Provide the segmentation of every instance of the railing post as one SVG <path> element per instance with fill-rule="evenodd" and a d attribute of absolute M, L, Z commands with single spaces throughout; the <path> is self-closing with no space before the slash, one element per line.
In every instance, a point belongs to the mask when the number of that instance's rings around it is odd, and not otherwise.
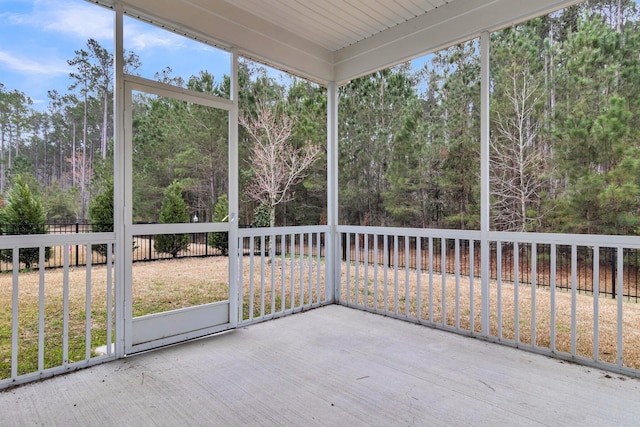
<path fill-rule="evenodd" d="M 489 168 L 490 156 L 490 129 L 489 125 L 490 117 L 490 86 L 490 65 L 489 61 L 490 41 L 490 36 L 489 32 L 482 32 L 480 43 L 481 80 L 480 97 L 481 127 L 480 144 L 481 178 L 480 187 L 481 198 L 480 205 L 481 212 L 480 225 L 481 237 L 480 241 L 481 247 L 481 325 L 482 335 L 486 336 L 490 335 L 489 324 L 489 274 L 490 264 L 489 259 L 490 255 L 489 238 L 490 192 Z"/>

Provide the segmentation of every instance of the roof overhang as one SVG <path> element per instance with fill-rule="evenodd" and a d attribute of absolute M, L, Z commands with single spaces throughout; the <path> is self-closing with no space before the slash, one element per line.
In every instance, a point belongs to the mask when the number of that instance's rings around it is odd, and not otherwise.
<path fill-rule="evenodd" d="M 322 84 L 330 82 L 344 83 L 356 78 L 479 36 L 482 32 L 499 30 L 580 2 L 576 0 L 399 0 L 391 2 L 375 0 L 155 0 L 127 0 L 122 2 L 125 12 L 225 49 L 236 48 L 239 54 Z M 408 5 L 400 6 L 408 1 L 414 8 L 413 17 L 407 15 Z M 100 0 L 97 2 L 111 6 L 116 0 Z M 390 26 L 384 18 L 401 22 Z M 305 31 L 305 25 L 294 24 L 308 22 L 309 31 Z M 348 31 L 350 24 L 359 31 Z M 337 38 L 342 28 L 345 37 Z M 398 19 L 403 11 L 406 20 Z M 424 12 L 416 14 L 415 8 Z"/>

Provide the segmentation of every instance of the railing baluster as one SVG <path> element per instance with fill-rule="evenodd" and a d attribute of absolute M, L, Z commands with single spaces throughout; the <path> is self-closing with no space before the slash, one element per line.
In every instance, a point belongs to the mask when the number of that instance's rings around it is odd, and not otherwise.
<path fill-rule="evenodd" d="M 308 256 L 308 306 L 311 306 L 313 302 L 312 281 L 313 283 L 312 276 L 313 278 L 312 271 L 312 267 L 313 259 L 312 248 L 313 234 L 309 232 L 307 236 L 308 242 L 307 246 L 308 250 L 307 258 Z"/>
<path fill-rule="evenodd" d="M 271 309 L 270 311 L 272 316 L 274 315 L 276 308 L 276 294 L 275 271 L 276 267 L 275 262 L 275 247 L 276 235 L 271 233 L 269 237 L 270 251 L 269 257 L 270 261 L 271 279 L 270 287 L 271 289 Z"/>
<path fill-rule="evenodd" d="M 455 297 L 456 299 L 455 304 L 455 308 L 456 316 L 455 325 L 456 329 L 460 329 L 460 241 L 457 237 L 455 240 L 455 264 L 454 268 L 455 274 Z"/>
<path fill-rule="evenodd" d="M 405 255 L 405 296 L 404 294 L 405 300 L 405 316 L 408 317 L 410 316 L 410 300 L 411 302 L 409 286 L 410 275 L 409 271 L 410 265 L 410 250 L 409 243 L 410 239 L 408 236 L 404 236 L 405 245 L 404 249 Z"/>
<path fill-rule="evenodd" d="M 106 258 L 107 272 L 106 270 L 107 278 L 107 288 L 106 292 L 107 304 L 107 337 L 106 341 L 107 349 L 106 355 L 111 356 L 112 354 L 112 345 L 113 341 L 112 334 L 112 323 L 113 321 L 112 316 L 113 304 L 112 300 L 113 294 L 113 276 L 112 267 L 113 245 L 111 242 L 106 245 L 106 252 L 107 260 Z M 241 305 L 239 305 L 240 309 L 241 311 Z"/>
<path fill-rule="evenodd" d="M 398 246 L 399 244 L 399 237 L 396 233 L 394 236 L 394 314 L 398 316 L 399 306 L 399 276 L 398 278 L 399 272 L 399 250 Z"/>
<path fill-rule="evenodd" d="M 446 317 L 446 306 L 447 308 L 446 299 L 446 278 L 447 274 L 446 263 L 446 239 L 442 237 L 441 242 L 441 278 L 442 276 L 441 291 L 442 295 L 441 296 L 441 313 L 442 317 L 441 322 L 442 326 L 447 324 Z"/>
<path fill-rule="evenodd" d="M 365 233 L 363 234 L 364 242 L 364 252 L 363 261 L 364 265 L 363 278 L 363 305 L 365 308 L 368 307 L 368 287 L 369 277 L 368 273 L 369 261 L 369 249 L 368 244 L 369 238 L 369 234 Z"/>
<path fill-rule="evenodd" d="M 550 289 L 550 347 L 553 352 L 556 352 L 556 343 L 557 339 L 556 334 L 556 283 L 557 257 L 557 248 L 555 242 L 550 245 L 550 277 L 549 281 Z"/>
<path fill-rule="evenodd" d="M 63 273 L 63 348 L 62 365 L 65 366 L 69 363 L 69 250 L 70 246 L 66 244 L 64 248 Z"/>
<path fill-rule="evenodd" d="M 519 290 L 520 286 L 519 269 L 519 243 L 515 241 L 514 246 L 513 258 L 514 270 L 514 334 L 514 339 L 516 343 L 520 343 L 520 328 L 519 321 L 520 317 L 519 308 Z"/>
<path fill-rule="evenodd" d="M 260 316 L 262 319 L 265 315 L 265 236 L 261 234 L 260 239 Z"/>
<path fill-rule="evenodd" d="M 384 312 L 388 312 L 388 276 L 389 258 L 388 256 L 389 252 L 388 243 L 389 235 L 384 234 L 384 241 L 383 248 L 384 252 L 383 257 L 384 272 L 383 276 L 383 292 L 384 302 L 383 306 Z"/>
<path fill-rule="evenodd" d="M 290 259 L 291 257 L 290 268 L 290 306 L 292 313 L 295 308 L 295 254 L 296 256 L 295 247 L 295 234 L 291 232 L 290 237 L 290 242 L 291 252 Z"/>
<path fill-rule="evenodd" d="M 374 276 L 373 280 L 374 286 L 374 311 L 378 311 L 379 307 L 378 298 L 378 270 L 379 254 L 378 241 L 379 235 L 375 234 L 373 235 L 374 241 L 374 260 L 373 258 L 374 266 Z"/>
<path fill-rule="evenodd" d="M 502 245 L 501 241 L 496 241 L 496 267 L 497 289 L 497 335 L 500 340 L 504 339 L 503 338 L 503 333 L 502 328 L 503 324 L 502 313 L 502 251 Z"/>
<path fill-rule="evenodd" d="M 471 239 L 469 241 L 469 273 L 470 305 L 470 332 L 473 333 L 475 332 L 475 291 L 474 287 L 475 269 L 475 241 Z"/>
<path fill-rule="evenodd" d="M 12 346 L 11 369 L 11 377 L 14 378 L 18 376 L 18 357 L 19 331 L 18 327 L 19 313 L 19 272 L 20 268 L 19 261 L 19 250 L 17 246 L 12 249 Z"/>
<path fill-rule="evenodd" d="M 345 257 L 346 263 L 346 292 L 345 296 L 347 305 L 351 304 L 350 303 L 351 283 L 350 269 L 351 271 L 351 242 L 350 244 L 351 233 L 347 233 L 346 236 L 346 259 Z"/>
<path fill-rule="evenodd" d="M 249 242 L 249 299 L 248 303 L 249 307 L 249 312 L 248 314 L 249 320 L 253 320 L 254 316 L 254 300 L 255 296 L 254 285 L 254 257 L 255 241 L 254 237 L 250 237 Z"/>
<path fill-rule="evenodd" d="M 599 359 L 599 308 L 600 274 L 600 247 L 596 245 L 593 249 L 593 296 L 593 311 L 594 315 L 593 320 L 593 359 L 596 363 Z"/>
<path fill-rule="evenodd" d="M 433 276 L 434 270 L 433 268 L 434 264 L 433 241 L 433 237 L 429 237 L 428 240 L 429 262 L 429 276 L 428 280 L 429 296 L 428 318 L 429 322 L 434 322 L 434 315 L 433 308 L 434 304 L 433 285 Z"/>
<path fill-rule="evenodd" d="M 85 263 L 86 278 L 85 297 L 85 336 L 85 357 L 88 361 L 91 357 L 91 323 L 92 325 L 91 316 L 92 312 L 91 308 L 92 300 L 92 288 L 91 284 L 92 270 L 91 245 L 89 244 L 83 246 L 87 255 Z"/>
<path fill-rule="evenodd" d="M 576 356 L 577 352 L 577 247 L 574 243 L 571 247 L 571 286 L 571 298 L 572 302 L 571 307 L 571 352 L 572 356 Z"/>
<path fill-rule="evenodd" d="M 537 276 L 536 272 L 537 268 L 537 247 L 536 243 L 532 243 L 531 248 L 531 317 L 531 344 L 534 348 L 536 345 L 536 282 Z"/>
<path fill-rule="evenodd" d="M 624 258 L 623 247 L 619 246 L 617 248 L 617 269 L 616 267 L 617 291 L 616 293 L 617 297 L 617 353 L 616 362 L 619 368 L 623 366 L 623 289 L 623 268 Z"/>
<path fill-rule="evenodd" d="M 45 326 L 45 250 L 45 246 L 41 245 L 39 249 L 39 291 L 39 297 L 38 299 L 39 303 L 38 314 L 39 312 L 38 327 L 38 371 L 44 371 L 44 348 Z"/>
<path fill-rule="evenodd" d="M 416 272 L 417 292 L 416 299 L 417 297 L 416 306 L 416 316 L 419 322 L 422 317 L 421 310 L 422 312 L 421 295 L 421 287 L 422 263 L 422 258 L 421 254 L 422 250 L 421 245 L 422 241 L 422 237 L 416 237 Z"/>
<path fill-rule="evenodd" d="M 304 233 L 300 232 L 299 235 L 299 253 L 300 251 L 299 260 L 299 284 L 298 288 L 300 293 L 299 306 L 301 309 L 304 305 L 305 288 L 304 283 Z"/>

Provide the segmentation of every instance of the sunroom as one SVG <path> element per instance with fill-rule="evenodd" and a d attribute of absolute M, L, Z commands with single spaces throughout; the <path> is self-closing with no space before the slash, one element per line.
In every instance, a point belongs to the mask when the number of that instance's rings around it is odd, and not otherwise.
<path fill-rule="evenodd" d="M 639 395 L 635 378 L 640 375 L 637 280 L 639 239 L 631 235 L 542 233 L 496 227 L 492 162 L 498 152 L 509 158 L 517 153 L 498 149 L 491 143 L 492 96 L 497 87 L 491 77 L 492 34 L 581 2 L 552 0 L 527 1 L 431 0 L 360 1 L 278 0 L 96 1 L 90 6 L 108 10 L 113 21 L 114 58 L 113 231 L 0 236 L 0 246 L 13 266 L 23 265 L 22 253 L 37 247 L 32 285 L 18 267 L 9 270 L 6 342 L 0 389 L 86 368 L 65 378 L 65 387 L 75 388 L 72 377 L 98 372 L 108 378 L 110 362 L 120 359 L 118 369 L 132 368 L 136 376 L 119 384 L 148 384 L 175 367 L 186 380 L 212 370 L 197 365 L 216 363 L 238 371 L 221 379 L 228 396 L 236 395 L 238 404 L 251 405 L 240 393 L 261 393 L 260 405 L 288 405 L 297 395 L 320 394 L 341 387 L 340 375 L 328 374 L 316 392 L 302 391 L 302 380 L 279 400 L 268 400 L 269 387 L 286 388 L 287 368 L 312 383 L 320 368 L 344 374 L 363 384 L 341 395 L 342 401 L 321 400 L 332 408 L 344 405 L 333 414 L 318 409 L 308 423 L 409 423 L 424 423 L 473 422 L 473 410 L 452 417 L 460 405 L 468 405 L 464 391 L 453 387 L 451 402 L 443 394 L 410 396 L 401 404 L 394 393 L 381 392 L 413 377 L 422 378 L 416 390 L 434 383 L 446 390 L 446 376 L 460 377 L 446 359 L 473 365 L 468 353 L 477 352 L 488 360 L 468 369 L 502 377 L 498 384 L 526 381 L 541 394 L 547 385 L 563 394 L 577 392 L 595 405 L 604 396 L 615 401 L 611 424 L 630 423 L 640 414 L 638 406 L 623 407 Z M 362 77 L 471 41 L 467 46 L 478 59 L 476 96 L 477 127 L 468 126 L 478 144 L 477 173 L 479 199 L 476 227 L 444 228 L 386 227 L 383 221 L 344 221 L 340 188 L 340 90 Z M 326 92 L 325 218 L 316 225 L 242 228 L 239 135 L 243 114 L 240 110 L 240 57 L 318 84 Z M 150 139 L 144 152 L 137 143 L 142 127 L 154 125 L 139 118 L 139 100 L 167 103 L 170 114 L 186 109 L 213 120 L 224 136 L 227 152 L 225 182 L 229 202 L 225 215 L 213 217 L 192 209 L 186 221 L 155 221 L 144 216 L 135 193 L 141 186 L 140 157 L 162 155 Z M 144 22 L 224 52 L 230 64 L 227 93 L 207 93 L 164 79 L 129 73 L 127 20 Z M 141 275 L 174 276 L 190 281 L 198 263 L 206 264 L 204 280 L 224 282 L 224 291 L 200 302 L 177 307 L 168 304 L 151 313 L 139 315 L 137 281 Z M 512 409 L 518 398 L 502 407 L 497 401 L 528 386 L 512 386 L 488 405 L 504 411 L 494 418 L 486 407 L 480 422 L 505 421 L 550 423 L 558 419 L 573 423 L 604 415 L 582 403 L 568 404 L 567 413 L 557 418 L 539 408 L 549 403 L 543 398 L 523 413 Z M 190 258 L 182 264 L 159 263 L 152 274 L 136 269 L 137 251 L 159 252 L 158 241 L 174 242 L 188 236 L 192 247 L 200 244 L 209 251 L 211 235 L 223 236 L 223 256 Z M 0 397 L 3 410 L 16 402 L 14 416 L 35 402 L 36 386 L 50 394 L 53 380 L 14 389 Z M 302 397 L 278 419 L 274 414 L 223 418 L 221 423 L 280 424 L 297 420 L 307 403 Z M 183 418 L 207 403 L 190 394 L 175 420 L 163 408 L 152 422 L 162 424 L 188 420 L 201 425 L 205 418 Z M 425 412 L 431 397 L 433 405 L 449 408 L 421 420 L 411 409 L 412 402 Z M 497 392 L 486 376 L 480 376 L 470 393 Z M 75 418 L 45 410 L 41 419 L 87 421 L 87 412 Z M 441 371 L 425 374 L 417 361 L 433 359 Z M 50 248 L 60 255 L 59 269 L 47 269 Z M 438 340 L 456 339 L 447 347 L 448 357 L 439 357 Z M 373 348 L 395 345 L 391 362 Z M 533 374 L 519 364 L 523 357 L 536 357 Z M 106 423 L 109 419 L 109 403 L 95 413 Z M 369 361 L 381 371 L 378 378 L 362 367 Z M 534 379 L 544 371 L 554 371 L 547 382 Z M 531 94 L 512 97 L 514 109 Z M 220 395 L 232 414 L 243 412 Z M 261 375 L 263 367 L 271 364 L 277 374 Z M 174 125 L 194 128 L 202 124 L 195 120 Z M 357 352 L 355 367 L 343 355 Z M 32 320 L 19 316 L 33 306 Z M 197 358 L 198 351 L 217 355 L 213 358 Z M 148 406 L 172 403 L 159 397 Z M 176 293 L 202 292 L 178 286 Z M 111 392 L 125 393 L 107 379 Z M 56 323 L 58 337 L 51 337 L 50 324 Z M 450 338 L 437 329 L 465 336 Z M 593 381 L 604 378 L 617 382 L 613 385 Z M 179 359 L 195 368 L 183 371 Z M 54 396 L 48 406 L 64 405 Z M 75 317 L 82 326 L 79 334 L 73 326 Z M 317 365 L 294 362 L 313 359 Z M 81 292 L 79 307 L 72 297 Z M 211 379 L 210 388 L 223 387 Z M 410 341 L 406 346 L 393 334 Z M 225 277 L 212 279 L 222 269 Z"/>

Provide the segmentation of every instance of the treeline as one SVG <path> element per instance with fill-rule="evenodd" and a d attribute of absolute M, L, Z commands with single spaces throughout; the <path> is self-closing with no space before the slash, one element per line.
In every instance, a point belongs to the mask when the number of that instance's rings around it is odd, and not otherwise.
<path fill-rule="evenodd" d="M 640 31 L 635 1 L 613 1 L 590 1 L 491 35 L 490 61 L 491 227 L 496 230 L 622 234 L 638 234 L 640 222 L 640 114 Z M 348 223 L 472 229 L 480 228 L 480 63 L 478 39 L 430 55 L 420 71 L 401 66 L 353 81 L 341 91 L 340 116 L 340 174 L 342 218 Z"/>
<path fill-rule="evenodd" d="M 491 35 L 491 227 L 496 230 L 626 234 L 638 234 L 640 215 L 640 116 L 640 27 L 634 0 L 608 0 L 587 2 Z M 339 89 L 340 222 L 350 224 L 478 229 L 480 220 L 480 65 L 478 39 L 426 56 L 422 68 L 405 64 L 357 79 Z M 49 218 L 86 218 L 91 199 L 109 189 L 112 178 L 112 98 L 113 94 L 112 55 L 92 39 L 68 61 L 71 68 L 68 94 L 51 91 L 48 111 L 33 111 L 28 95 L 0 86 L 0 190 L 6 192 L 16 174 L 32 173 L 38 183 L 37 191 Z M 215 204 L 226 195 L 228 186 L 228 117 L 225 111 L 136 92 L 134 96 L 133 175 L 134 221 L 157 222 L 166 187 L 179 180 L 191 219 L 208 221 L 215 217 Z M 278 80 L 268 70 L 243 60 L 240 69 L 240 111 L 244 117 L 258 117 L 261 107 L 292 118 L 296 123 L 286 143 L 297 150 L 309 142 L 326 148 L 326 90 L 301 79 Z M 326 222 L 326 154 L 324 149 L 282 200 L 289 200 L 274 207 L 276 225 L 315 224 Z M 255 141 L 246 128 L 240 127 L 240 156 L 241 224 L 252 224 L 260 214 L 260 202 L 248 196 L 259 169 L 253 168 Z M 184 81 L 167 69 L 158 72 L 157 80 L 228 99 L 229 76 L 214 76 L 205 71 Z M 140 63 L 135 53 L 126 54 L 127 72 L 134 74 Z"/>

